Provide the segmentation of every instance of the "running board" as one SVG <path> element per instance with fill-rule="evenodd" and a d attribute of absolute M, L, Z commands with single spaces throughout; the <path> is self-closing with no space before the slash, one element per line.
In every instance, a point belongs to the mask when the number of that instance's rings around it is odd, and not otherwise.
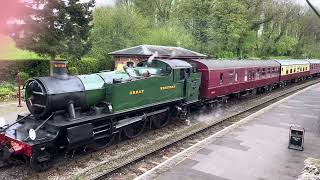
<path fill-rule="evenodd" d="M 164 108 L 166 109 L 159 110 L 152 112 L 139 116 L 128 118 L 118 121 L 117 126 L 116 124 L 116 129 L 118 129 L 134 123 L 142 120 L 147 118 L 149 116 L 156 115 L 154 114 L 159 114 L 165 112 L 169 110 L 169 108 Z"/>

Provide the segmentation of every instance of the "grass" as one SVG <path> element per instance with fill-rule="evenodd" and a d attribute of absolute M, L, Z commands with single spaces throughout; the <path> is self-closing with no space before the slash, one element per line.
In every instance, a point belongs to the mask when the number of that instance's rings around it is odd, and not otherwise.
<path fill-rule="evenodd" d="M 0 102 L 4 102 L 13 100 L 15 99 L 17 95 L 16 92 L 17 94 L 17 88 L 18 90 L 16 83 L 10 82 L 1 82 L 0 85 Z"/>
<path fill-rule="evenodd" d="M 6 36 L 0 35 L 0 60 L 35 60 L 44 59 L 44 58 L 32 52 L 26 50 L 22 50 L 15 47 L 15 43 L 11 38 Z"/>

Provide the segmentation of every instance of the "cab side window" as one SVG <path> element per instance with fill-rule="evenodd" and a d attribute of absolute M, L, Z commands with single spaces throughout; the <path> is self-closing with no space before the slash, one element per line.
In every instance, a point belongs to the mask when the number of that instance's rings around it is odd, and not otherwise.
<path fill-rule="evenodd" d="M 190 69 L 181 69 L 180 72 L 180 80 L 184 80 L 189 78 L 190 74 Z"/>

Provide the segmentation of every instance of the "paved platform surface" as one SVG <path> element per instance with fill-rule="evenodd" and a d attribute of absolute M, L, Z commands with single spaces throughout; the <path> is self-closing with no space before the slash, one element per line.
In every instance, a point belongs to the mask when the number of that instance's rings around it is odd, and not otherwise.
<path fill-rule="evenodd" d="M 261 110 L 258 115 L 254 117 L 247 123 L 241 125 L 230 132 L 219 138 L 210 139 L 206 146 L 190 156 L 169 170 L 159 175 L 156 179 L 163 180 L 172 180 L 177 179 L 186 180 L 190 179 L 195 180 L 200 179 L 227 180 L 225 179 L 240 180 L 260 180 L 265 179 L 276 180 L 297 179 L 304 167 L 304 160 L 309 157 L 316 158 L 320 158 L 320 84 L 317 84 L 288 98 L 280 103 L 274 104 L 268 109 Z M 288 149 L 288 140 L 289 128 L 293 123 L 306 129 L 304 152 Z"/>
<path fill-rule="evenodd" d="M 6 103 L 1 103 L 0 106 L 0 126 L 7 125 L 5 124 L 10 124 L 15 122 L 18 114 L 23 114 L 27 112 L 28 112 L 25 103 L 23 103 L 23 107 L 17 107 L 18 103 L 16 102 L 10 102 Z"/>

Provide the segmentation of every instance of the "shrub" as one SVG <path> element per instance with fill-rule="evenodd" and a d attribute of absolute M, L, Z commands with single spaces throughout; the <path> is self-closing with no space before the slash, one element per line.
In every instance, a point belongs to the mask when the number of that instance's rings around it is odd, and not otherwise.
<path fill-rule="evenodd" d="M 28 73 L 24 72 L 20 72 L 18 73 L 23 84 L 24 83 L 30 78 L 30 75 Z"/>
<path fill-rule="evenodd" d="M 0 97 L 8 96 L 12 96 L 16 94 L 11 88 L 7 87 L 0 87 Z"/>
<path fill-rule="evenodd" d="M 69 62 L 68 66 L 71 68 L 68 68 L 70 74 L 74 73 L 81 74 L 85 74 L 96 73 L 102 70 L 108 70 L 112 69 L 112 64 L 108 61 L 99 60 L 92 58 L 85 58 L 83 59 Z"/>
<path fill-rule="evenodd" d="M 23 82 L 25 82 L 28 78 L 33 77 L 45 76 L 49 76 L 50 68 L 50 61 L 48 60 L 26 60 L 24 61 L 10 61 L 10 68 L 9 68 L 3 72 L 2 73 L 6 75 L 5 77 L 1 78 L 0 79 L 0 80 L 7 81 L 11 81 L 16 82 L 16 76 L 19 72 Z M 114 62 L 108 58 L 109 59 L 103 59 L 99 60 L 92 58 L 87 58 L 89 57 L 85 58 L 81 59 L 83 60 L 78 60 L 70 61 L 68 65 L 68 69 L 70 74 L 72 75 L 81 74 L 87 74 L 94 73 L 98 72 L 102 70 L 110 70 L 114 68 Z M 6 61 L 2 61 L 5 62 L 6 64 Z"/>
<path fill-rule="evenodd" d="M 234 58 L 234 56 L 233 52 L 229 51 L 221 51 L 223 52 L 219 52 L 217 55 L 217 58 L 222 59 Z"/>
<path fill-rule="evenodd" d="M 23 62 L 19 68 L 20 71 L 24 72 L 28 72 L 32 77 L 37 76 L 48 76 L 50 71 L 50 61 L 48 60 L 40 60 L 34 61 L 36 60 L 32 60 L 30 61 L 25 61 L 24 64 Z"/>
<path fill-rule="evenodd" d="M 2 82 L 1 84 L 0 82 L 0 101 L 4 101 L 13 100 L 16 96 L 17 90 L 17 86 L 13 83 L 6 82 Z"/>
<path fill-rule="evenodd" d="M 75 67 L 69 67 L 68 70 L 68 74 L 71 75 L 78 75 L 79 73 L 77 68 Z"/>

